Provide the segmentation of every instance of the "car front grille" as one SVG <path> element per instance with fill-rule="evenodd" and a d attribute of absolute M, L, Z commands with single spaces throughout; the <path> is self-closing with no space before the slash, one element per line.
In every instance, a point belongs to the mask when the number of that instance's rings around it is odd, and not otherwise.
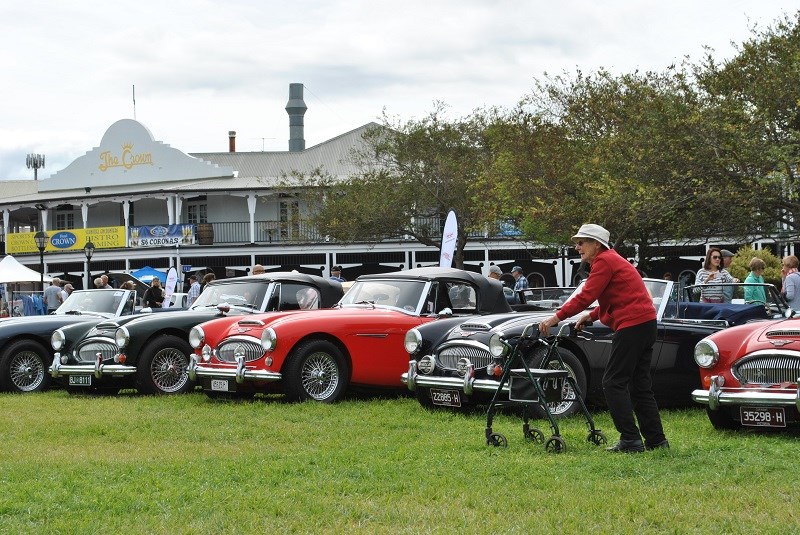
<path fill-rule="evenodd" d="M 82 362 L 95 362 L 97 353 L 101 353 L 103 360 L 111 359 L 117 354 L 118 350 L 116 344 L 111 341 L 89 341 L 78 348 L 76 354 L 78 360 Z"/>
<path fill-rule="evenodd" d="M 227 362 L 236 362 L 235 354 L 240 351 L 244 353 L 246 363 L 259 359 L 264 355 L 265 351 L 260 343 L 252 340 L 231 339 L 222 343 L 218 348 L 217 353 L 217 357 L 220 361 Z"/>
<path fill-rule="evenodd" d="M 776 353 L 772 354 L 765 354 L 743 359 L 732 367 L 732 373 L 742 385 L 766 385 L 784 383 L 796 383 L 800 374 L 800 354 L 786 353 Z"/>
<path fill-rule="evenodd" d="M 488 350 L 472 346 L 456 345 L 443 348 L 438 354 L 437 360 L 442 367 L 449 370 L 456 370 L 459 359 L 466 358 L 478 369 L 488 366 L 493 360 Z"/>

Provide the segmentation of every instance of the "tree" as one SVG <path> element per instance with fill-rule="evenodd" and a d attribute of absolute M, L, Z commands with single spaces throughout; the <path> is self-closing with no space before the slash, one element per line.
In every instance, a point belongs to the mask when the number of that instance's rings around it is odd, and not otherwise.
<path fill-rule="evenodd" d="M 384 115 L 382 127 L 369 130 L 364 136 L 365 146 L 349 156 L 360 171 L 347 178 L 330 177 L 321 172 L 309 177 L 295 177 L 302 195 L 312 209 L 311 220 L 322 233 L 342 242 L 372 241 L 409 236 L 423 244 L 440 248 L 444 222 L 450 210 L 455 211 L 459 223 L 454 265 L 463 268 L 463 252 L 469 233 L 480 233 L 491 219 L 472 200 L 479 195 L 477 178 L 485 152 L 484 132 L 487 124 L 494 122 L 500 113 L 492 110 L 476 112 L 470 117 L 454 120 L 445 118 L 445 105 L 437 104 L 433 112 L 421 120 L 393 121 Z"/>

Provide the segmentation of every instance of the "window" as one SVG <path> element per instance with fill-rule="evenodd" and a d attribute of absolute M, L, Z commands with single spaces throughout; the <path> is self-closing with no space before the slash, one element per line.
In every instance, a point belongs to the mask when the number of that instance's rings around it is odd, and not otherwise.
<path fill-rule="evenodd" d="M 296 200 L 281 200 L 279 203 L 279 213 L 280 239 L 284 240 L 297 238 L 299 234 L 299 202 Z"/>
<path fill-rule="evenodd" d="M 61 230 L 74 229 L 74 213 L 70 212 L 56 212 L 56 230 Z"/>
<path fill-rule="evenodd" d="M 204 202 L 192 202 L 187 205 L 187 221 L 189 224 L 208 223 L 207 214 L 207 204 Z"/>

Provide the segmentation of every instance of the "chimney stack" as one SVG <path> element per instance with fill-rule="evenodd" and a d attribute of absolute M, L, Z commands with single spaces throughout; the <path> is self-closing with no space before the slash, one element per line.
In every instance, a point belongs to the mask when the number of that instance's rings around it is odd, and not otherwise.
<path fill-rule="evenodd" d="M 229 140 L 229 152 L 232 153 L 236 152 L 236 132 L 234 131 L 230 131 L 228 132 Z"/>
<path fill-rule="evenodd" d="M 289 100 L 285 108 L 290 118 L 290 128 L 289 151 L 294 153 L 305 150 L 304 129 L 304 117 L 307 107 L 303 99 L 303 83 L 290 83 L 289 88 Z"/>

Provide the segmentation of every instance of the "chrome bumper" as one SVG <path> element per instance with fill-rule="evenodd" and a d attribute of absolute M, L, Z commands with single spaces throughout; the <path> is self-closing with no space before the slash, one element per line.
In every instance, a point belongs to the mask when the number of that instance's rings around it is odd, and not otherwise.
<path fill-rule="evenodd" d="M 471 395 L 474 391 L 485 392 L 496 392 L 500 382 L 493 379 L 474 379 L 474 366 L 470 365 L 469 369 L 464 378 L 423 375 L 419 374 L 416 370 L 417 360 L 411 360 L 409 363 L 409 371 L 401 375 L 401 382 L 407 385 L 410 390 L 415 390 L 417 386 L 425 387 L 459 389 L 466 395 Z M 509 387 L 508 383 L 503 385 L 503 391 L 508 391 Z"/>
<path fill-rule="evenodd" d="M 213 368 L 200 365 L 195 355 L 191 355 L 188 369 L 188 373 L 190 380 L 194 381 L 199 377 L 233 379 L 240 384 L 246 381 L 252 381 L 273 382 L 282 380 L 282 373 L 248 368 L 245 365 L 244 358 L 240 356 L 237 360 L 236 368 Z"/>
<path fill-rule="evenodd" d="M 51 376 L 55 378 L 73 375 L 93 375 L 97 378 L 101 378 L 105 375 L 110 376 L 131 375 L 137 372 L 137 367 L 120 364 L 103 364 L 102 357 L 98 357 L 96 361 L 92 364 L 69 365 L 60 363 L 60 353 L 55 353 L 52 364 L 49 369 Z"/>
<path fill-rule="evenodd" d="M 741 389 L 734 391 L 725 391 L 712 380 L 709 390 L 697 389 L 692 392 L 692 398 L 695 402 L 706 405 L 711 410 L 718 410 L 721 405 L 771 406 L 795 407 L 800 412 L 800 388 L 794 393 L 787 393 L 756 391 L 749 391 Z"/>

